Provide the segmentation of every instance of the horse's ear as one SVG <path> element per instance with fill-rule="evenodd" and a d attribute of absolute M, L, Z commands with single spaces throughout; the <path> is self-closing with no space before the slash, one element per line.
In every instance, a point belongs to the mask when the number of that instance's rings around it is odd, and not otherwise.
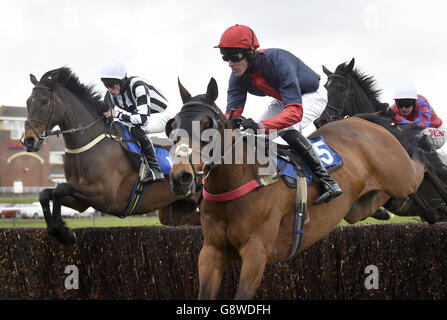
<path fill-rule="evenodd" d="M 355 63 L 355 58 L 352 58 L 352 59 L 348 65 L 347 68 L 348 73 L 352 71 Z"/>
<path fill-rule="evenodd" d="M 213 78 L 211 78 L 207 88 L 207 91 L 206 96 L 208 100 L 210 103 L 214 103 L 216 100 L 218 96 L 218 88 L 216 80 Z"/>
<path fill-rule="evenodd" d="M 32 74 L 30 74 L 30 80 L 35 86 L 38 82 L 38 81 L 34 75 Z"/>
<path fill-rule="evenodd" d="M 178 84 L 180 92 L 180 95 L 182 99 L 182 102 L 185 103 L 191 99 L 191 94 L 185 89 L 181 83 L 179 77 L 178 79 Z"/>
<path fill-rule="evenodd" d="M 322 66 L 323 70 L 326 75 L 329 76 L 333 74 L 330 70 L 328 70 L 323 64 Z"/>
<path fill-rule="evenodd" d="M 165 126 L 165 133 L 168 138 L 169 138 L 170 134 L 171 133 L 173 129 L 172 125 L 175 120 L 175 118 L 172 118 L 168 120 Z"/>

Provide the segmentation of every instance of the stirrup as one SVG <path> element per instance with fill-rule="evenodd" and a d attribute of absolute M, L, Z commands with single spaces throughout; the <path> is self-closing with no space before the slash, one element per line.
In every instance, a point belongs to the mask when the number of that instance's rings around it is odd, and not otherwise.
<path fill-rule="evenodd" d="M 336 186 L 330 185 L 329 189 L 325 189 L 323 193 L 315 200 L 313 204 L 318 205 L 316 204 L 320 204 L 324 202 L 328 202 L 337 197 L 341 195 L 343 192 L 337 183 L 337 187 L 339 188 L 333 188 Z"/>
<path fill-rule="evenodd" d="M 150 184 L 163 181 L 165 179 L 163 175 L 163 177 L 157 176 L 154 174 L 152 170 L 148 171 L 147 171 L 145 175 L 141 176 L 140 181 L 143 184 Z"/>

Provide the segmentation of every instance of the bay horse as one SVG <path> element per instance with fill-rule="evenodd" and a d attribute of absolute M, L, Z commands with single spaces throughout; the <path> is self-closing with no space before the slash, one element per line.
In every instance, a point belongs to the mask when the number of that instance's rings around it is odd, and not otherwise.
<path fill-rule="evenodd" d="M 219 291 L 223 272 L 231 260 L 242 260 L 239 283 L 235 299 L 250 299 L 254 297 L 263 275 L 266 264 L 279 263 L 287 260 L 293 251 L 295 214 L 296 190 L 287 186 L 283 179 L 277 179 L 270 184 L 258 187 L 242 195 L 234 195 L 242 187 L 259 181 L 260 164 L 258 160 L 251 162 L 247 160 L 254 151 L 246 141 L 242 142 L 245 150 L 242 163 L 235 162 L 236 154 L 232 154 L 233 162 L 220 164 L 210 160 L 206 155 L 212 153 L 214 158 L 218 152 L 227 156 L 239 139 L 234 135 L 229 143 L 224 140 L 224 130 L 231 130 L 231 124 L 215 103 L 218 93 L 217 82 L 212 78 L 208 85 L 206 94 L 192 96 L 179 82 L 180 94 L 184 105 L 176 117 L 167 122 L 166 129 L 168 136 L 183 128 L 188 133 L 194 125 L 200 128 L 200 134 L 191 134 L 188 138 L 174 139 L 176 148 L 170 179 L 173 190 L 179 195 L 186 196 L 195 190 L 197 184 L 203 184 L 204 198 L 200 207 L 200 217 L 204 240 L 198 261 L 199 283 L 199 299 L 216 299 Z M 333 230 L 342 219 L 354 223 L 372 214 L 391 197 L 401 199 L 415 192 L 422 181 L 427 165 L 420 152 L 415 152 L 411 158 L 395 137 L 382 127 L 360 118 L 351 118 L 327 124 L 313 133 L 310 137 L 322 136 L 327 144 L 343 158 L 343 166 L 331 174 L 343 190 L 343 194 L 328 203 L 312 205 L 319 193 L 317 185 L 314 181 L 307 189 L 307 217 L 298 251 L 304 250 Z M 210 139 L 202 136 L 213 128 L 215 132 Z M 202 155 L 197 162 L 192 161 L 194 153 Z M 383 158 L 389 158 L 389 165 L 383 166 Z M 209 153 L 211 141 L 217 147 Z M 226 197 L 232 194 L 231 201 Z"/>
<path fill-rule="evenodd" d="M 63 136 L 66 149 L 64 169 L 67 183 L 62 183 L 53 188 L 44 189 L 39 196 L 46 222 L 48 234 L 55 237 L 62 244 L 74 244 L 76 237 L 67 227 L 61 217 L 61 204 L 82 212 L 90 206 L 102 212 L 117 216 L 121 216 L 128 206 L 131 198 L 133 188 L 139 174 L 118 142 L 107 134 L 109 126 L 102 113 L 106 108 L 99 92 L 94 91 L 93 86 L 84 86 L 75 74 L 67 66 L 45 73 L 38 82 L 34 75 L 30 75 L 30 79 L 34 86 L 31 94 L 27 101 L 28 116 L 25 125 L 23 144 L 28 152 L 37 152 L 47 136 L 55 133 Z M 159 218 L 162 223 L 174 225 L 185 224 L 199 225 L 199 219 L 194 199 L 181 199 L 171 191 L 169 180 L 148 185 L 140 201 L 140 205 L 133 215 L 142 214 L 158 210 Z M 50 132 L 57 124 L 61 130 Z M 53 208 L 52 213 L 49 204 L 53 200 Z"/>
<path fill-rule="evenodd" d="M 342 119 L 346 117 L 358 116 L 376 123 L 390 131 L 401 143 L 410 155 L 415 146 L 420 147 L 424 152 L 431 165 L 431 170 L 412 199 L 400 200 L 392 199 L 384 208 L 400 216 L 420 216 L 425 220 L 431 223 L 447 220 L 447 208 L 445 202 L 445 190 L 438 190 L 440 185 L 444 185 L 441 181 L 447 181 L 447 169 L 436 151 L 414 134 L 414 125 L 398 126 L 392 123 L 393 114 L 390 110 L 387 103 L 382 103 L 379 99 L 381 92 L 377 87 L 375 79 L 371 76 L 364 74 L 354 67 L 355 61 L 354 58 L 348 63 L 341 63 L 333 73 L 323 65 L 323 70 L 328 78 L 325 87 L 328 92 L 328 101 L 326 107 L 318 119 L 314 121 L 316 128 L 320 128 L 324 124 Z M 368 117 L 372 113 L 384 114 L 384 118 Z M 432 179 L 438 180 L 433 184 Z"/>

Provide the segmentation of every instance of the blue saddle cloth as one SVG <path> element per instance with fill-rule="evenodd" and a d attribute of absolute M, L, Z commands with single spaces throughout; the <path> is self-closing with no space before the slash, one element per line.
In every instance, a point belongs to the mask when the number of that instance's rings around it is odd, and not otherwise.
<path fill-rule="evenodd" d="M 160 168 L 165 175 L 167 175 L 171 172 L 173 160 L 168 150 L 156 145 L 154 145 L 155 152 Z M 137 143 L 130 141 L 122 141 L 123 147 L 126 151 L 135 155 L 138 155 L 138 159 L 141 159 L 141 151 Z M 124 136 L 126 140 L 131 140 L 133 139 L 127 127 L 121 123 L 118 124 L 122 127 L 124 132 Z M 141 164 L 138 162 L 138 166 Z"/>
<path fill-rule="evenodd" d="M 324 137 L 319 136 L 314 138 L 309 139 L 320 158 L 321 161 L 325 167 L 329 172 L 333 172 L 342 166 L 342 157 L 327 145 L 323 138 Z M 276 158 L 277 170 L 281 176 L 286 176 L 296 180 L 296 172 L 295 168 L 293 164 L 281 158 Z M 300 161 L 305 170 L 303 170 L 306 176 L 308 185 L 312 184 L 312 177 L 308 172 L 312 171 L 304 161 Z"/>

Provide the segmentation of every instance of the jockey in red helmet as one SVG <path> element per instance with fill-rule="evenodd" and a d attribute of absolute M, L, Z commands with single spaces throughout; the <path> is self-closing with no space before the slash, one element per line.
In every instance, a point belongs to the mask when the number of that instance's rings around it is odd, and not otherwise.
<path fill-rule="evenodd" d="M 244 130 L 248 129 L 257 130 L 263 133 L 272 134 L 276 131 L 309 165 L 312 169 L 314 178 L 320 186 L 321 194 L 315 201 L 316 204 L 329 201 L 342 194 L 341 188 L 329 175 L 309 141 L 301 134 L 301 130 L 316 119 L 323 111 L 327 102 L 327 94 L 323 86 L 319 85 L 320 77 L 301 60 L 286 50 L 278 49 L 272 49 L 258 50 L 259 44 L 257 37 L 251 28 L 243 25 L 234 25 L 226 30 L 222 35 L 219 44 L 215 47 L 220 49 L 223 60 L 228 62 L 232 71 L 229 82 L 226 117 L 231 118 L 242 115 L 248 92 L 258 96 L 270 96 L 274 99 L 267 109 L 261 111 L 258 119 L 248 118 L 237 124 Z"/>

